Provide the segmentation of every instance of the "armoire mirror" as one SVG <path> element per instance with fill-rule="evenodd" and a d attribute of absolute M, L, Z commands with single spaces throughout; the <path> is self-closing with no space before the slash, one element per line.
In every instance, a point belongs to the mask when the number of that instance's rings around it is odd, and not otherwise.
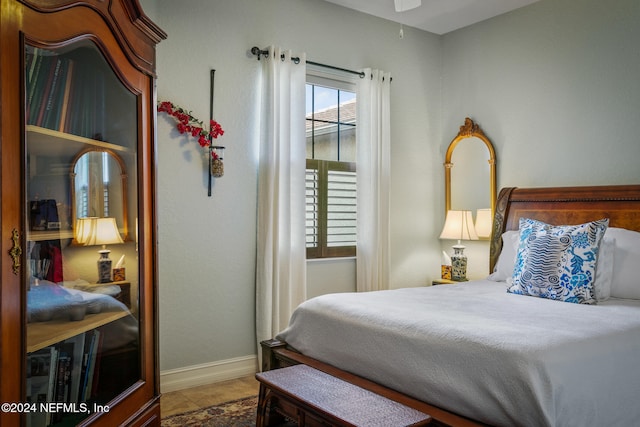
<path fill-rule="evenodd" d="M 445 170 L 445 212 L 451 210 L 471 210 L 475 216 L 478 210 L 490 208 L 492 213 L 495 211 L 496 195 L 495 151 L 491 142 L 477 124 L 473 122 L 470 118 L 466 118 L 458 133 L 449 145 L 446 154 L 444 166 Z"/>
<path fill-rule="evenodd" d="M 127 177 L 125 164 L 121 157 L 113 151 L 108 149 L 96 147 L 83 150 L 77 154 L 72 164 L 70 176 L 71 178 L 72 224 L 75 224 L 78 218 L 91 217 L 114 217 L 122 237 L 126 242 L 128 236 L 127 182 Z"/>

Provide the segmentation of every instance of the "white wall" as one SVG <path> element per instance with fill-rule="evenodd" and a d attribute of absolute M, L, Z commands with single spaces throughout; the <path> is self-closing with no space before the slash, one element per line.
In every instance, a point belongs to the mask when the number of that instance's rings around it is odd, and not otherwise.
<path fill-rule="evenodd" d="M 445 152 L 449 142 L 455 135 L 464 117 L 472 117 L 492 141 L 496 150 L 498 187 L 543 187 L 569 185 L 639 184 L 640 132 L 640 24 L 640 3 L 636 0 L 618 0 L 607 2 L 596 0 L 543 0 L 524 8 L 443 36 L 443 79 L 442 130 L 441 153 Z M 483 242 L 468 242 L 466 253 L 469 260 L 468 278 L 484 277 L 488 271 L 488 245 Z M 451 251 L 443 241 L 443 249 Z"/>
<path fill-rule="evenodd" d="M 595 0 L 543 0 L 534 4 L 443 36 L 443 89 L 441 151 L 442 155 L 466 116 L 475 120 L 493 142 L 496 151 L 498 189 L 509 186 L 532 187 L 640 183 L 640 127 L 640 24 L 640 3 L 636 0 L 617 0 L 606 2 Z M 466 242 L 469 261 L 468 278 L 484 277 L 488 271 L 488 244 L 484 242 Z M 442 248 L 450 252 L 449 242 L 442 242 Z"/>
<path fill-rule="evenodd" d="M 443 36 L 444 71 L 443 76 L 443 133 L 453 136 L 465 115 L 474 118 L 493 142 L 497 155 L 497 186 L 542 186 L 640 183 L 640 139 L 640 50 L 637 43 L 640 38 L 640 3 L 636 0 L 543 0 L 519 10 Z M 443 151 L 449 142 L 444 139 L 442 143 Z"/>
<path fill-rule="evenodd" d="M 260 62 L 247 53 L 252 46 L 280 45 L 296 52 L 305 51 L 309 60 L 354 69 L 365 67 L 378 68 L 392 73 L 392 286 L 427 284 L 439 264 L 439 248 L 433 246 L 442 220 L 442 178 L 439 148 L 441 53 L 441 40 L 438 36 L 405 27 L 403 40 L 398 39 L 399 25 L 316 0 L 191 0 L 180 2 L 169 0 L 145 0 L 142 5 L 153 20 L 168 33 L 168 39 L 158 45 L 157 90 L 159 100 L 169 100 L 191 110 L 196 117 L 206 120 L 209 114 L 209 69 L 215 68 L 215 116 L 226 132 L 218 142 L 226 146 L 224 177 L 215 181 L 212 198 L 207 197 L 206 174 L 196 142 L 178 135 L 171 120 L 161 114 L 158 118 L 159 174 L 158 199 L 160 298 L 160 356 L 162 371 L 255 354 L 255 256 L 258 118 Z M 354 260 L 309 262 L 309 295 L 356 289 Z"/>

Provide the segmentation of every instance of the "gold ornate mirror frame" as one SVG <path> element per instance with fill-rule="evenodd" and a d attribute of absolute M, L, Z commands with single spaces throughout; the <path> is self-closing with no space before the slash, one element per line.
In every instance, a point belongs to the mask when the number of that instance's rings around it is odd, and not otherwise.
<path fill-rule="evenodd" d="M 454 150 L 460 141 L 468 138 L 475 137 L 483 141 L 487 148 L 489 153 L 490 186 L 491 207 L 492 215 L 495 211 L 496 199 L 496 186 L 495 151 L 491 142 L 480 128 L 474 121 L 467 117 L 463 126 L 461 126 L 459 132 L 456 136 L 450 143 L 446 152 L 444 167 L 445 171 L 445 213 L 451 209 L 451 170 L 453 166 L 452 159 Z"/>
<path fill-rule="evenodd" d="M 76 166 L 79 160 L 85 155 L 89 153 L 106 153 L 116 162 L 120 169 L 121 191 L 122 217 L 121 224 L 118 224 L 122 239 L 128 242 L 128 204 L 127 197 L 128 193 L 127 184 L 127 175 L 125 162 L 117 153 L 110 149 L 99 147 L 90 147 L 79 152 L 74 158 L 71 164 L 70 173 L 71 210 L 73 227 L 75 227 L 77 216 L 76 192 L 75 190 L 76 186 L 75 182 L 76 178 Z M 75 229 L 73 244 L 75 244 Z"/>

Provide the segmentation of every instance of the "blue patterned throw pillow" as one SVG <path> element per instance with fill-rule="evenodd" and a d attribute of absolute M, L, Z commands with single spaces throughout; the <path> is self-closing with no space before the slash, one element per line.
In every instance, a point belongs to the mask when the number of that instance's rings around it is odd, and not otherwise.
<path fill-rule="evenodd" d="M 600 242 L 608 226 L 608 218 L 583 224 L 568 226 L 555 226 L 531 219 L 521 218 L 519 224 L 519 245 L 511 284 L 508 289 L 510 293 L 540 297 L 568 302 L 592 304 L 596 302 L 594 284 L 596 263 Z"/>

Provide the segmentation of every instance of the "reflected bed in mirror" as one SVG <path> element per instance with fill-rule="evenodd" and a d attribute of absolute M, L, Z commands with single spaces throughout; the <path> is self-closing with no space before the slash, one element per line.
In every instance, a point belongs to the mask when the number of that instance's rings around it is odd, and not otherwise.
<path fill-rule="evenodd" d="M 496 196 L 496 182 L 495 169 L 496 165 L 495 152 L 491 142 L 477 124 L 473 122 L 470 118 L 466 118 L 458 133 L 449 145 L 446 154 L 444 166 L 445 172 L 445 212 L 452 210 L 468 210 L 473 212 L 475 217 L 478 211 L 484 209 L 490 209 L 493 214 L 495 210 Z"/>

